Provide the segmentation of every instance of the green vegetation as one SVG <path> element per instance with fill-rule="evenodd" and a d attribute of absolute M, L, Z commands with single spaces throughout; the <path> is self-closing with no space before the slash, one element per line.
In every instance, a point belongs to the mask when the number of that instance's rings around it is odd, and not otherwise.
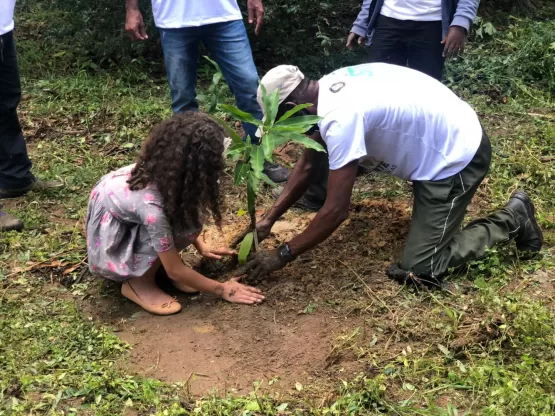
<path fill-rule="evenodd" d="M 244 264 L 252 247 L 256 250 L 258 246 L 256 227 L 256 200 L 261 180 L 271 186 L 276 186 L 263 171 L 265 161 L 273 162 L 273 152 L 280 146 L 293 142 L 320 151 L 325 151 L 321 145 L 307 138 L 303 134 L 319 121 L 321 117 L 308 115 L 290 118 L 300 111 L 310 106 L 310 104 L 297 105 L 277 119 L 279 103 L 279 90 L 274 91 L 271 95 L 267 94 L 263 87 L 263 96 L 264 112 L 267 116 L 264 122 L 258 120 L 250 114 L 244 112 L 233 106 L 223 104 L 222 108 L 238 121 L 254 124 L 260 129 L 260 145 L 252 145 L 250 136 L 245 143 L 240 136 L 229 127 L 228 130 L 234 143 L 227 152 L 228 156 L 236 163 L 234 170 L 234 185 L 238 186 L 245 182 L 247 183 L 247 209 L 251 221 L 250 226 L 251 232 L 245 235 L 240 247 L 238 259 L 240 264 Z"/>
<path fill-rule="evenodd" d="M 475 37 L 466 57 L 449 66 L 449 84 L 473 103 L 491 136 L 495 152 L 488 182 L 479 189 L 473 215 L 503 204 L 513 190 L 522 186 L 532 192 L 547 245 L 540 257 L 520 262 L 508 246 L 473 264 L 463 275 L 454 276 L 448 291 L 422 292 L 400 286 L 395 293 L 385 293 L 381 287 L 363 286 L 365 294 L 346 306 L 332 301 L 310 304 L 305 313 L 313 319 L 328 307 L 341 317 L 358 313 L 365 326 L 346 329 L 332 345 L 320 345 L 330 350 L 330 360 L 349 355 L 354 357 L 357 373 L 339 373 L 331 393 L 317 379 L 286 394 L 275 394 L 253 384 L 253 393 L 190 397 L 186 383 L 169 384 L 135 375 L 128 364 L 130 347 L 116 337 L 106 323 L 92 319 L 85 307 L 92 283 L 83 279 L 82 264 L 86 259 L 83 225 L 88 193 L 98 179 L 112 169 L 130 163 L 152 125 L 171 114 L 166 82 L 152 45 L 134 46 L 130 53 L 121 36 L 121 47 L 87 49 L 89 32 L 106 42 L 114 32 L 94 30 L 94 24 L 82 25 L 82 18 L 92 22 L 105 14 L 122 27 L 123 15 L 120 5 L 92 14 L 93 3 L 67 0 L 58 3 L 69 6 L 59 11 L 52 2 L 20 2 L 18 46 L 25 96 L 19 113 L 37 172 L 43 177 L 63 178 L 68 187 L 63 191 L 38 196 L 36 193 L 7 203 L 7 208 L 25 220 L 25 232 L 0 234 L 0 415 L 552 415 L 555 413 L 555 318 L 553 287 L 555 278 L 554 22 L 530 17 L 499 23 L 488 14 L 484 23 L 492 22 L 498 32 Z M 305 49 L 298 49 L 300 57 L 310 45 L 310 55 L 304 55 L 312 73 L 361 58 L 340 51 L 334 40 L 302 36 Z M 355 201 L 369 197 L 389 200 L 409 199 L 400 182 L 372 178 L 379 185 L 369 189 L 362 180 Z M 322 2 L 308 27 L 329 20 L 335 26 L 356 12 L 335 2 L 327 10 Z M 304 2 L 277 2 L 270 7 L 269 15 L 280 8 L 291 16 L 305 16 Z M 284 47 L 277 54 L 280 59 L 291 58 L 295 46 L 277 38 Z M 86 10 L 78 20 L 71 18 L 74 10 Z M 537 12 L 541 16 L 553 15 L 550 9 Z M 255 46 L 264 59 L 261 40 Z M 333 23 L 333 12 L 343 17 Z M 292 19 L 292 29 L 302 21 Z M 352 270 L 364 277 L 355 264 Z M 242 204 L 234 200 L 229 202 L 234 207 Z M 205 85 L 212 76 L 203 76 Z M 327 56 L 319 52 L 329 47 Z M 393 330 L 384 322 L 396 324 Z"/>

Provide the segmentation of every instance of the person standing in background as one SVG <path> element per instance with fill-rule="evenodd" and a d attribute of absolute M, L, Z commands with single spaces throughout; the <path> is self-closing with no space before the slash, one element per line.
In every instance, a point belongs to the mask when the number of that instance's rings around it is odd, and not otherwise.
<path fill-rule="evenodd" d="M 259 79 L 241 12 L 236 0 L 151 0 L 155 24 L 160 34 L 166 68 L 172 99 L 172 108 L 175 113 L 198 110 L 198 103 L 196 99 L 196 86 L 198 51 L 199 42 L 203 43 L 210 53 L 212 58 L 218 63 L 229 86 L 236 99 L 238 108 L 260 119 L 263 115 L 256 98 Z M 144 40 L 148 38 L 137 0 L 126 0 L 127 15 L 125 28 L 133 40 Z M 247 0 L 249 23 L 255 25 L 255 35 L 259 35 L 263 22 L 264 9 L 261 0 Z M 275 183 L 281 183 L 287 180 L 289 172 L 284 168 L 266 161 L 264 171 Z M 255 125 L 243 123 L 244 132 L 254 143 L 258 142 Z"/>
<path fill-rule="evenodd" d="M 370 62 L 381 62 L 405 66 L 422 72 L 441 81 L 445 59 L 454 58 L 464 51 L 465 40 L 478 11 L 479 0 L 364 0 L 347 40 L 347 48 L 352 49 L 356 44 L 361 45 L 365 42 L 370 46 Z"/>
<path fill-rule="evenodd" d="M 30 191 L 39 191 L 61 187 L 62 183 L 48 182 L 37 179 L 31 172 L 32 164 L 28 156 L 26 144 L 18 117 L 17 108 L 21 98 L 21 85 L 13 32 L 14 28 L 14 18 L 15 0 L 1 0 L 0 5 L 0 199 L 7 199 L 19 197 Z M 24 225 L 21 220 L 5 212 L 0 202 L 0 231 L 22 230 Z"/>

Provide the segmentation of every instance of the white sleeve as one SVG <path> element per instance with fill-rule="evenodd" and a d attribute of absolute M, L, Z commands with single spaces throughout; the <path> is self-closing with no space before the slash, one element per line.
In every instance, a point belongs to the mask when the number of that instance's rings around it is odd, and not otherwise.
<path fill-rule="evenodd" d="M 357 160 L 366 155 L 365 136 L 365 125 L 363 116 L 352 111 L 334 111 L 325 116 L 323 120 L 319 123 L 320 131 L 322 137 L 327 146 L 330 170 L 336 170 L 341 168 L 354 160 Z"/>

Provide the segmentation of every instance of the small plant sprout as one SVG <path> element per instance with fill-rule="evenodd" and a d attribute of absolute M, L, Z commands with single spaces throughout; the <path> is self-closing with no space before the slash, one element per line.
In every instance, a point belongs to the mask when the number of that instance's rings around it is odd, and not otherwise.
<path fill-rule="evenodd" d="M 276 120 L 279 104 L 279 90 L 274 91 L 269 96 L 262 85 L 265 120 L 261 121 L 257 119 L 251 114 L 244 112 L 233 106 L 224 104 L 220 105 L 221 109 L 238 121 L 249 123 L 258 126 L 260 137 L 260 145 L 253 144 L 249 136 L 245 141 L 236 132 L 226 125 L 228 131 L 232 140 L 232 144 L 226 154 L 236 163 L 234 174 L 234 185 L 239 186 L 246 183 L 247 197 L 247 211 L 250 217 L 250 232 L 246 235 L 240 245 L 238 257 L 240 264 L 244 264 L 253 247 L 255 251 L 259 248 L 256 230 L 256 200 L 261 180 L 271 186 L 276 186 L 263 171 L 265 161 L 273 162 L 273 151 L 278 147 L 290 142 L 295 142 L 317 151 L 325 151 L 322 145 L 302 134 L 313 126 L 322 118 L 318 116 L 308 115 L 293 117 L 298 112 L 313 105 L 307 104 L 298 105 Z"/>

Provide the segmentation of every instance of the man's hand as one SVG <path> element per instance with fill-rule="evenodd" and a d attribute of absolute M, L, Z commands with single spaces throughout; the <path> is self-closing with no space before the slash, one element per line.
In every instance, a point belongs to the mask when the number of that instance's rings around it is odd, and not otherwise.
<path fill-rule="evenodd" d="M 355 45 L 357 44 L 361 47 L 363 43 L 365 39 L 365 38 L 353 32 L 350 32 L 347 39 L 346 47 L 350 50 L 352 50 Z"/>
<path fill-rule="evenodd" d="M 257 232 L 258 242 L 260 243 L 269 236 L 272 228 L 273 224 L 267 220 L 262 220 L 257 223 L 256 228 Z M 248 227 L 235 237 L 232 241 L 230 245 L 231 248 L 236 248 L 243 240 L 246 235 L 252 231 L 249 225 Z"/>
<path fill-rule="evenodd" d="M 457 26 L 451 26 L 448 31 L 447 35 L 440 43 L 444 45 L 444 49 L 442 55 L 446 59 L 450 59 L 456 57 L 464 52 L 464 47 L 466 39 L 466 31 L 463 27 Z"/>
<path fill-rule="evenodd" d="M 251 256 L 246 264 L 235 271 L 234 275 L 239 276 L 248 273 L 249 280 L 256 278 L 263 277 L 269 273 L 282 269 L 287 263 L 281 259 L 277 250 L 273 250 L 269 251 L 260 251 Z"/>
<path fill-rule="evenodd" d="M 145 26 L 141 12 L 138 8 L 127 8 L 125 29 L 128 33 L 132 41 L 143 40 L 149 39 L 146 31 Z"/>
<path fill-rule="evenodd" d="M 226 301 L 233 303 L 250 304 L 261 303 L 265 298 L 261 293 L 259 289 L 241 284 L 233 279 L 229 281 L 222 284 L 223 288 L 223 292 L 221 296 Z"/>
<path fill-rule="evenodd" d="M 247 0 L 248 16 L 248 20 L 249 24 L 255 24 L 254 34 L 258 37 L 263 24 L 264 8 L 261 0 Z"/>

